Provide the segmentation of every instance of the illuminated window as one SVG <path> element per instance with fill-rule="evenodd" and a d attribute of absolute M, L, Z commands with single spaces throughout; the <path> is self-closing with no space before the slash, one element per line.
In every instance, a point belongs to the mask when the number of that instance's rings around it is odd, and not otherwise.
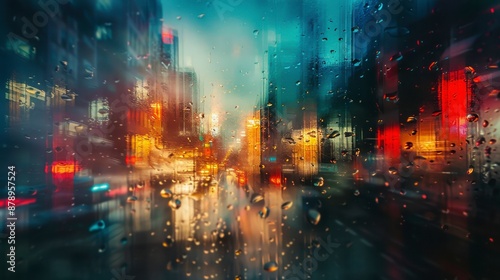
<path fill-rule="evenodd" d="M 97 40 L 107 40 L 112 39 L 112 31 L 110 27 L 108 26 L 97 26 L 95 36 Z"/>
<path fill-rule="evenodd" d="M 106 124 L 109 120 L 109 107 L 107 99 L 103 98 L 98 98 L 100 99 L 95 100 L 90 103 L 89 113 L 89 117 L 96 123 L 100 125 Z"/>
<path fill-rule="evenodd" d="M 103 12 L 110 11 L 112 7 L 112 0 L 99 0 L 96 2 L 96 6 L 97 10 Z"/>
<path fill-rule="evenodd" d="M 9 33 L 8 36 L 7 45 L 7 49 L 10 50 L 24 58 L 28 59 L 32 59 L 35 57 L 36 53 L 36 48 L 31 46 L 27 41 L 20 37 L 19 37 L 13 33 Z"/>

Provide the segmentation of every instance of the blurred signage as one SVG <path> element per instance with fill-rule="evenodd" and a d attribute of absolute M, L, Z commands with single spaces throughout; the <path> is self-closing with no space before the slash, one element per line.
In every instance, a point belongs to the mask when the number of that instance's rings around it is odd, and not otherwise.
<path fill-rule="evenodd" d="M 81 170 L 81 167 L 77 164 L 71 161 L 57 161 L 52 163 L 51 168 L 51 172 L 54 174 L 69 174 L 77 172 Z M 49 173 L 48 172 L 49 165 L 46 165 L 45 169 L 45 173 Z"/>
<path fill-rule="evenodd" d="M 135 165 L 136 161 L 136 157 L 134 156 L 126 156 L 125 160 L 127 165 Z"/>
<path fill-rule="evenodd" d="M 172 30 L 168 28 L 163 28 L 162 33 L 162 40 L 163 44 L 173 44 L 173 38 L 174 38 Z"/>

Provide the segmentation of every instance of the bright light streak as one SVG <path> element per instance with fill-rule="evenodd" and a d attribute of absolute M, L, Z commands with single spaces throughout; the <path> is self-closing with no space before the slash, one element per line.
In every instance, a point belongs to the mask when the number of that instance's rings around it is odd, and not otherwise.
<path fill-rule="evenodd" d="M 92 192 L 97 192 L 104 191 L 109 189 L 109 185 L 108 183 L 104 183 L 102 184 L 98 184 L 93 186 L 91 189 Z"/>

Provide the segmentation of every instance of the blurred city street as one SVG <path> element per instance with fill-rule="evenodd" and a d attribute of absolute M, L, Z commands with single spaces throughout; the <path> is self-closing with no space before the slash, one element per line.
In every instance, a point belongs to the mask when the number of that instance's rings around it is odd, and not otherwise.
<path fill-rule="evenodd" d="M 458 210 L 462 198 L 457 194 L 449 193 L 443 186 L 447 181 L 438 181 L 427 187 L 416 186 L 404 193 L 366 182 L 354 182 L 351 178 L 332 175 L 325 177 L 325 185 L 321 187 L 294 185 L 282 188 L 271 185 L 254 185 L 248 189 L 237 187 L 234 174 L 223 172 L 217 189 L 183 196 L 162 197 L 160 182 L 171 181 L 167 175 L 139 172 L 133 174 L 116 174 L 94 178 L 111 182 L 109 193 L 117 194 L 100 200 L 94 196 L 96 203 L 86 206 L 61 208 L 56 210 L 29 205 L 18 209 L 19 220 L 25 221 L 18 230 L 17 240 L 24 246 L 16 253 L 23 258 L 18 263 L 16 279 L 113 279 L 113 273 L 124 271 L 137 279 L 237 279 L 309 279 L 421 279 L 429 275 L 436 279 L 496 279 L 500 275 L 494 264 L 500 262 L 500 246 L 492 240 L 499 235 L 498 208 L 475 204 Z M 276 271 L 264 269 L 269 261 L 277 264 Z M 179 199 L 180 206 L 177 210 L 168 202 Z M 91 229 L 99 220 L 105 225 L 101 228 Z M 318 210 L 319 218 L 310 215 L 310 209 Z M 36 199 L 43 200 L 45 195 L 39 192 Z M 268 209 L 266 214 L 262 212 L 264 207 Z M 137 200 L 129 201 L 133 195 Z"/>
<path fill-rule="evenodd" d="M 196 1 L 151 0 L 5 0 L 0 3 L 0 81 L 3 92 L 0 99 L 0 258 L 0 280 L 60 280 L 259 279 L 418 280 L 500 280 L 500 154 L 498 150 L 500 123 L 500 1 L 450 0 L 232 0 Z"/>

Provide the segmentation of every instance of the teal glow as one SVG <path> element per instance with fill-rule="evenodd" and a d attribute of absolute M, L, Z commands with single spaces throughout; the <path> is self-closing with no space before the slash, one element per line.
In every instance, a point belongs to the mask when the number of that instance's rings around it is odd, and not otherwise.
<path fill-rule="evenodd" d="M 102 183 L 104 184 L 99 184 L 92 186 L 91 191 L 94 192 L 104 191 L 109 189 L 109 184 L 107 183 Z"/>

